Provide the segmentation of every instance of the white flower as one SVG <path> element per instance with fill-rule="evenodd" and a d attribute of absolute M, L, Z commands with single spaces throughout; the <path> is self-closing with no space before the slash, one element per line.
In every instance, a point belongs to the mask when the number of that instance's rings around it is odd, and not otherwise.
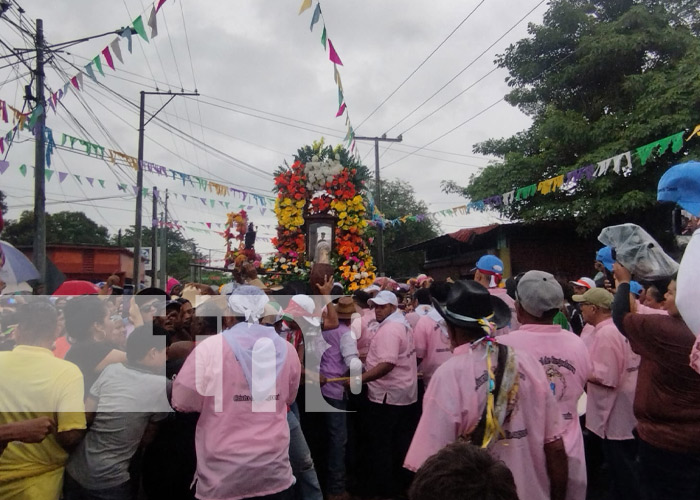
<path fill-rule="evenodd" d="M 284 264 L 286 262 L 286 258 L 282 257 L 281 257 L 279 261 L 280 263 Z"/>

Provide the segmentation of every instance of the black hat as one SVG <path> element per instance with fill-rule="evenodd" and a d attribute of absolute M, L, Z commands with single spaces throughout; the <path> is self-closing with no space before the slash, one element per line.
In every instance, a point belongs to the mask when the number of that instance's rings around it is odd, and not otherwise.
<path fill-rule="evenodd" d="M 445 304 L 441 304 L 433 299 L 433 305 L 446 322 L 455 326 L 471 328 L 480 326 L 479 320 L 484 319 L 495 324 L 497 329 L 503 328 L 509 324 L 511 319 L 511 312 L 507 304 L 499 298 L 494 296 L 481 284 L 471 280 L 461 280 L 452 285 Z"/>

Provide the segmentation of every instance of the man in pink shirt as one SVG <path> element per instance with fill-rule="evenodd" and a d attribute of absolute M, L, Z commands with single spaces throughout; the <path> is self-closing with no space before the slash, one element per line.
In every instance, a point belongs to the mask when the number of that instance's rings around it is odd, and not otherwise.
<path fill-rule="evenodd" d="M 240 286 L 228 300 L 231 317 L 224 318 L 228 329 L 199 343 L 185 362 L 173 385 L 172 405 L 179 411 L 200 413 L 196 433 L 197 471 L 197 498 L 204 500 L 234 500 L 252 497 L 262 497 L 279 500 L 290 498 L 294 480 L 289 459 L 290 430 L 286 420 L 287 408 L 295 399 L 301 375 L 300 361 L 292 345 L 281 338 L 273 328 L 257 324 L 269 299 L 258 287 Z"/>
<path fill-rule="evenodd" d="M 483 256 L 477 261 L 475 269 L 474 281 L 478 282 L 488 289 L 489 293 L 503 300 L 508 306 L 511 312 L 511 319 L 508 325 L 497 330 L 496 336 L 503 335 L 515 330 L 519 327 L 515 306 L 515 302 L 508 294 L 506 288 L 498 288 L 503 276 L 504 264 L 498 257 L 488 254 Z"/>
<path fill-rule="evenodd" d="M 416 351 L 416 356 L 420 361 L 418 369 L 423 375 L 423 386 L 427 387 L 434 372 L 439 366 L 452 356 L 448 333 L 445 321 L 436 309 L 431 305 L 427 313 L 419 319 L 413 330 L 413 334 Z M 438 303 L 444 303 L 450 288 L 450 284 L 443 282 L 435 282 L 431 285 L 430 293 Z"/>
<path fill-rule="evenodd" d="M 366 370 L 359 381 L 353 381 L 353 386 L 358 386 L 360 381 L 368 384 L 368 400 L 366 413 L 371 457 L 370 479 L 372 494 L 385 498 L 392 498 L 405 492 L 409 479 L 401 466 L 415 429 L 417 393 L 417 364 L 414 343 L 410 328 L 398 306 L 398 300 L 394 293 L 384 290 L 368 302 L 374 310 L 379 327 L 371 342 L 366 360 Z"/>
<path fill-rule="evenodd" d="M 406 319 L 410 325 L 412 329 L 414 329 L 419 320 L 424 317 L 433 309 L 431 301 L 431 292 L 429 288 L 417 288 L 413 294 L 412 301 L 413 310 L 405 315 Z"/>
<path fill-rule="evenodd" d="M 370 294 L 362 290 L 358 290 L 352 296 L 359 314 L 353 317 L 351 324 L 351 329 L 353 336 L 357 342 L 357 347 L 360 360 L 364 363 L 368 352 L 371 341 L 379 326 L 377 322 L 374 310 L 371 308 L 368 302 L 371 298 Z"/>
<path fill-rule="evenodd" d="M 564 440 L 569 463 L 569 477 L 566 500 L 585 500 L 587 482 L 585 458 L 582 432 L 577 411 L 577 403 L 583 392 L 590 373 L 590 358 L 584 342 L 572 332 L 562 329 L 560 325 L 551 323 L 564 301 L 563 289 L 552 274 L 541 271 L 529 271 L 522 276 L 516 286 L 516 308 L 520 325 L 519 329 L 499 338 L 499 342 L 511 346 L 530 354 L 540 362 L 549 382 L 550 389 L 556 400 L 565 423 Z"/>
<path fill-rule="evenodd" d="M 595 287 L 581 295 L 575 295 L 571 298 L 580 304 L 584 320 L 594 327 L 589 351 L 592 367 L 587 390 L 586 428 L 602 439 L 602 448 L 612 476 L 612 492 L 615 499 L 632 500 L 639 498 L 638 481 L 634 466 L 637 456 L 638 444 L 633 434 L 637 422 L 633 412 L 633 405 L 640 360 L 640 356 L 632 351 L 629 342 L 619 331 L 613 322 L 611 308 L 613 295 L 605 289 Z"/>
<path fill-rule="evenodd" d="M 454 355 L 437 369 L 425 394 L 423 413 L 403 466 L 412 471 L 418 470 L 429 457 L 460 438 L 486 448 L 494 457 L 503 461 L 513 474 L 519 497 L 524 500 L 561 500 L 565 499 L 567 480 L 567 459 L 562 438 L 564 425 L 545 376 L 537 360 L 520 350 L 498 345 L 491 336 L 495 328 L 508 322 L 510 315 L 508 306 L 475 281 L 459 281 L 453 285 L 444 306 L 434 303 L 436 308 L 445 319 Z"/>

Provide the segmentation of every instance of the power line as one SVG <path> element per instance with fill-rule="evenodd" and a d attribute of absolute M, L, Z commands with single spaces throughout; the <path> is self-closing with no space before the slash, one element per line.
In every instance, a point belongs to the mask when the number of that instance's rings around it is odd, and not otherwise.
<path fill-rule="evenodd" d="M 205 101 L 200 98 L 195 98 L 196 102 L 209 105 L 215 108 L 233 112 L 239 114 L 266 121 L 319 134 L 329 135 L 335 138 L 343 138 L 343 131 L 325 126 L 270 112 L 249 106 L 237 103 L 202 93 L 202 97 L 258 113 L 309 126 L 314 128 L 301 127 L 288 123 L 284 123 L 251 113 L 247 113 L 243 111 L 213 102 Z M 423 148 L 425 151 L 457 156 L 479 159 L 489 159 L 486 157 L 433 149 Z M 282 152 L 232 136 L 227 136 L 270 151 L 286 155 L 290 154 Z M 110 76 L 118 80 L 140 85 L 144 84 L 133 80 L 121 77 L 117 75 Z M 202 125 L 201 112 L 200 113 L 199 125 L 205 129 L 226 135 L 219 130 L 210 128 Z M 123 69 L 119 72 L 142 78 L 142 75 L 130 72 L 122 68 Z M 401 144 L 401 147 L 408 147 L 417 149 L 420 147 L 407 144 Z M 88 59 L 75 54 L 68 54 L 86 60 Z M 148 88 L 155 89 L 157 86 L 148 85 Z M 164 85 L 168 85 L 166 82 L 155 81 Z M 370 149 L 368 155 L 373 151 Z M 402 149 L 398 147 L 396 149 Z"/>
<path fill-rule="evenodd" d="M 189 134 L 170 124 L 158 117 L 155 117 L 154 121 L 160 124 L 161 127 L 172 132 L 174 136 L 179 134 L 180 138 L 202 149 L 206 148 L 217 153 L 222 157 L 234 162 L 248 170 L 249 172 L 267 179 L 272 177 L 272 174 L 250 164 L 203 142 Z M 139 107 L 134 102 L 98 81 L 97 85 L 135 108 Z M 205 171 L 210 175 L 218 177 L 210 171 Z M 227 181 L 219 177 L 221 181 L 226 182 Z M 78 69 L 74 64 L 67 62 Z"/>
<path fill-rule="evenodd" d="M 475 63 L 492 48 L 512 31 L 521 23 L 533 12 L 543 4 L 547 0 L 540 0 L 540 2 L 531 9 L 514 24 L 478 55 L 434 93 L 386 131 L 388 133 L 412 115 L 436 96 Z"/>
<path fill-rule="evenodd" d="M 362 121 L 356 128 L 358 129 L 382 107 L 407 81 L 417 73 L 420 68 L 449 40 L 452 36 L 476 11 L 484 2 L 486 0 L 481 0 L 467 15 L 438 45 L 393 91 L 364 119 Z"/>
<path fill-rule="evenodd" d="M 446 102 L 419 120 L 412 125 L 403 132 L 402 131 L 402 135 L 405 134 L 441 110 L 472 88 L 489 76 L 499 70 L 501 68 L 495 67 L 494 68 L 478 79 L 473 83 Z"/>
<path fill-rule="evenodd" d="M 493 103 L 451 129 L 434 139 L 427 143 L 426 146 L 434 143 L 475 119 L 482 114 L 494 107 L 501 102 L 505 100 L 504 96 Z M 423 148 L 420 148 L 415 151 L 407 154 L 401 158 L 397 160 L 382 167 L 383 170 L 405 159 L 410 156 L 414 155 Z"/>

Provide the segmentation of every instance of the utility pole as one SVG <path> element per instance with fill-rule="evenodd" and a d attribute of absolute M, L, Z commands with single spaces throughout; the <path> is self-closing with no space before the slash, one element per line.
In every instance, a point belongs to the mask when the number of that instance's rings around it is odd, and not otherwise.
<path fill-rule="evenodd" d="M 197 265 L 196 258 L 197 254 L 196 245 L 193 241 L 192 244 L 192 262 L 190 272 L 190 281 L 195 283 L 196 279 L 196 268 L 195 266 Z"/>
<path fill-rule="evenodd" d="M 135 212 L 135 231 L 134 252 L 135 256 L 133 268 L 133 280 L 135 287 L 135 292 L 137 292 L 139 283 L 142 228 L 143 180 L 143 162 L 144 136 L 145 126 L 163 109 L 177 96 L 199 96 L 198 92 L 191 93 L 179 92 L 181 93 L 163 92 L 152 92 L 140 91 L 140 112 L 139 125 L 138 156 L 137 185 L 137 192 Z M 145 95 L 167 95 L 171 98 L 145 121 Z"/>
<path fill-rule="evenodd" d="M 375 200 L 374 200 L 377 210 L 381 212 L 381 187 L 379 161 L 379 142 L 402 142 L 402 135 L 400 135 L 396 138 L 387 138 L 386 134 L 384 134 L 380 137 L 373 137 L 355 136 L 355 140 L 360 140 L 373 141 L 375 149 Z M 384 276 L 384 256 L 383 233 L 383 225 L 381 224 L 377 226 L 377 246 L 378 250 L 377 255 L 377 270 L 379 276 Z"/>
<path fill-rule="evenodd" d="M 157 277 L 157 241 L 158 225 L 157 205 L 158 197 L 158 191 L 155 186 L 152 191 L 152 236 L 151 257 L 152 279 L 152 286 L 157 288 L 159 283 Z"/>
<path fill-rule="evenodd" d="M 163 222 L 164 220 L 161 241 L 161 271 L 160 276 L 162 288 L 165 288 L 167 281 L 167 240 L 168 218 L 168 191 L 166 188 L 165 197 L 164 211 Z"/>
<path fill-rule="evenodd" d="M 39 273 L 39 280 L 41 284 L 46 285 L 46 236 L 45 195 L 45 131 L 46 105 L 44 95 L 44 52 L 43 19 L 36 19 L 36 48 L 37 58 L 35 75 L 36 79 L 36 95 L 35 107 L 44 107 L 44 111 L 40 114 L 36 123 L 35 134 L 35 181 L 34 204 L 34 223 L 35 231 L 33 243 L 33 258 L 34 264 Z"/>

